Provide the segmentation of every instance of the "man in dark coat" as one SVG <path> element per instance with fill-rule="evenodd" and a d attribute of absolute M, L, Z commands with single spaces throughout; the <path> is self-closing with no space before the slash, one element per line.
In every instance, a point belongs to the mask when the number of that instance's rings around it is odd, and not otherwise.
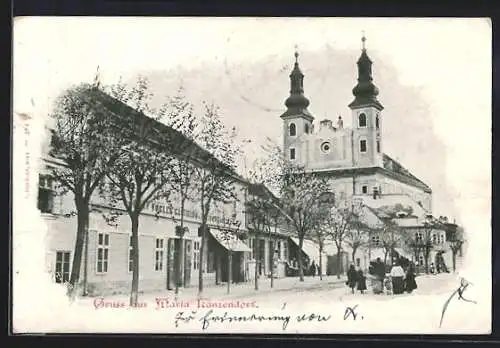
<path fill-rule="evenodd" d="M 405 291 L 409 293 L 410 293 L 417 288 L 417 285 L 415 279 L 416 276 L 415 275 L 414 267 L 411 263 L 406 273 L 405 280 Z"/>
<path fill-rule="evenodd" d="M 350 265 L 350 267 L 347 273 L 347 279 L 348 277 L 346 284 L 350 287 L 353 294 L 354 294 L 354 288 L 356 287 L 357 279 L 357 275 L 358 275 L 354 265 Z"/>

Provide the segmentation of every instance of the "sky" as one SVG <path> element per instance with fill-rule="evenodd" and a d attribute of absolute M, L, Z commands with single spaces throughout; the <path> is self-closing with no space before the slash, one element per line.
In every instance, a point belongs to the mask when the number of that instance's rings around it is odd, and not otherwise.
<path fill-rule="evenodd" d="M 285 109 L 284 102 L 289 92 L 289 76 L 293 63 L 294 46 L 298 46 L 300 64 L 305 76 L 305 93 L 311 102 L 309 109 L 318 121 L 326 117 L 333 119 L 342 114 L 346 126 L 350 126 L 350 113 L 347 106 L 352 100 L 352 90 L 356 81 L 356 62 L 360 53 L 362 30 L 366 36 L 368 53 L 374 63 L 374 82 L 380 89 L 379 99 L 385 107 L 383 114 L 383 151 L 396 159 L 433 189 L 433 208 L 435 215 L 446 215 L 477 229 L 489 228 L 491 191 L 491 22 L 487 19 L 475 19 L 293 18 L 82 18 L 20 17 L 14 23 L 14 111 L 34 113 L 40 121 L 46 118 L 55 97 L 71 84 L 92 81 L 98 65 L 103 84 L 115 83 L 121 75 L 125 80 L 133 80 L 138 73 L 148 76 L 158 104 L 167 95 L 173 95 L 181 84 L 192 102 L 212 101 L 220 106 L 224 122 L 229 126 L 237 126 L 241 139 L 252 140 L 245 147 L 249 163 L 259 155 L 259 145 L 268 137 L 281 144 L 282 128 L 279 116 Z"/>

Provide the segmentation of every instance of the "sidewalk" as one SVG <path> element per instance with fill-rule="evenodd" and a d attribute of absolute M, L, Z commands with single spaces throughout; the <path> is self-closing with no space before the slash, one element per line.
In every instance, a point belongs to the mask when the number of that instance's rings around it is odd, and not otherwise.
<path fill-rule="evenodd" d="M 312 290 L 315 289 L 336 288 L 342 286 L 346 279 L 342 274 L 339 280 L 336 276 L 324 276 L 322 280 L 318 277 L 305 276 L 302 283 L 298 277 L 287 277 L 274 280 L 273 288 L 270 287 L 270 278 L 259 278 L 259 290 L 255 290 L 255 285 L 254 281 L 248 281 L 244 283 L 235 284 L 231 284 L 230 293 L 227 293 L 227 282 L 219 285 L 205 283 L 202 298 L 206 300 L 224 300 L 250 298 L 256 295 L 262 295 L 279 292 Z M 147 301 L 154 302 L 155 297 L 161 297 L 174 298 L 175 294 L 174 290 L 163 290 L 163 291 L 139 293 L 139 301 Z M 179 288 L 177 300 L 192 300 L 198 297 L 198 286 L 196 285 L 187 288 Z M 105 296 L 106 300 L 115 301 L 128 301 L 129 294 L 121 294 L 119 295 Z"/>
<path fill-rule="evenodd" d="M 227 284 L 205 286 L 202 297 L 205 299 L 227 299 L 252 297 L 257 294 L 261 295 L 269 293 L 310 290 L 330 287 L 335 288 L 345 283 L 345 276 L 341 276 L 339 280 L 336 276 L 324 276 L 322 280 L 318 277 L 305 276 L 302 283 L 298 277 L 287 277 L 274 280 L 273 288 L 270 287 L 270 278 L 260 278 L 258 284 L 260 289 L 255 291 L 255 282 L 251 281 L 237 284 L 231 284 L 230 293 L 227 293 Z M 198 296 L 198 286 L 179 290 L 179 298 L 193 298 Z M 167 293 L 173 295 L 173 290 Z"/>

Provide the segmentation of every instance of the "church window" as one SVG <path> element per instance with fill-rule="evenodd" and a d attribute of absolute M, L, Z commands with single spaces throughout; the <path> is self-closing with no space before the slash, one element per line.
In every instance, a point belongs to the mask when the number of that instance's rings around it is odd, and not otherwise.
<path fill-rule="evenodd" d="M 309 132 L 309 124 L 306 123 L 304 127 L 304 130 L 307 135 Z"/>
<path fill-rule="evenodd" d="M 296 136 L 296 125 L 293 123 L 291 123 L 289 127 L 289 135 L 292 136 Z"/>
<path fill-rule="evenodd" d="M 378 153 L 382 152 L 380 150 L 380 140 L 377 140 L 376 143 L 377 153 Z"/>
<path fill-rule="evenodd" d="M 363 139 L 364 140 L 360 140 L 360 152 L 365 153 L 367 150 L 367 141 Z"/>
<path fill-rule="evenodd" d="M 331 148 L 331 146 L 329 142 L 325 142 L 321 144 L 321 151 L 325 153 L 326 153 L 330 152 Z"/>
<path fill-rule="evenodd" d="M 362 188 L 362 192 L 363 194 L 367 194 L 368 190 L 368 189 L 367 185 L 363 185 Z"/>
<path fill-rule="evenodd" d="M 295 160 L 295 150 L 296 149 L 292 148 L 290 150 L 290 160 Z"/>
<path fill-rule="evenodd" d="M 367 127 L 367 117 L 365 113 L 361 113 L 360 115 L 359 113 L 358 119 L 359 127 Z"/>
<path fill-rule="evenodd" d="M 379 114 L 376 115 L 376 121 L 375 119 L 376 123 L 376 129 L 379 129 L 380 125 Z"/>

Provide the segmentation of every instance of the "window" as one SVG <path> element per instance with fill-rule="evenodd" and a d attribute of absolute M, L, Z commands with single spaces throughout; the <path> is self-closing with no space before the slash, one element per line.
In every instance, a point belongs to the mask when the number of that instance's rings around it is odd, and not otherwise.
<path fill-rule="evenodd" d="M 295 160 L 295 150 L 296 149 L 292 148 L 290 150 L 290 160 Z"/>
<path fill-rule="evenodd" d="M 288 260 L 288 245 L 287 241 L 284 241 L 283 246 L 283 258 L 284 260 Z"/>
<path fill-rule="evenodd" d="M 296 125 L 293 123 L 291 123 L 289 127 L 289 135 L 292 136 L 296 136 Z"/>
<path fill-rule="evenodd" d="M 367 194 L 368 190 L 367 192 L 367 185 L 363 185 L 362 188 L 362 192 L 363 194 Z"/>
<path fill-rule="evenodd" d="M 376 246 L 379 246 L 380 242 L 380 237 L 377 235 L 373 236 L 372 237 L 372 244 Z"/>
<path fill-rule="evenodd" d="M 363 139 L 364 140 L 360 140 L 360 152 L 365 153 L 367 150 L 367 141 Z"/>
<path fill-rule="evenodd" d="M 130 236 L 129 238 L 129 242 L 128 259 L 128 272 L 133 272 L 133 257 L 134 253 L 132 241 L 132 236 Z"/>
<path fill-rule="evenodd" d="M 193 246 L 193 268 L 196 270 L 198 270 L 200 266 L 200 241 L 194 241 Z"/>
<path fill-rule="evenodd" d="M 356 266 L 359 267 L 360 267 L 360 258 L 356 258 Z"/>
<path fill-rule="evenodd" d="M 438 242 L 438 240 L 436 234 L 434 234 L 436 233 L 432 234 L 432 242 L 433 244 L 437 244 Z"/>
<path fill-rule="evenodd" d="M 52 179 L 48 176 L 44 175 L 39 175 L 39 180 L 38 197 L 37 208 L 43 213 L 53 213 L 53 198 L 54 196 Z"/>
<path fill-rule="evenodd" d="M 375 123 L 376 121 L 376 129 L 379 129 L 380 128 L 380 124 L 379 115 L 377 112 Z"/>
<path fill-rule="evenodd" d="M 376 144 L 377 153 L 380 153 L 381 152 L 380 147 L 380 140 L 378 140 L 377 139 Z"/>
<path fill-rule="evenodd" d="M 415 237 L 416 242 L 422 242 L 423 240 L 423 236 L 421 232 L 416 232 Z"/>
<path fill-rule="evenodd" d="M 105 233 L 98 233 L 98 237 L 97 258 L 97 273 L 105 273 L 108 271 L 109 253 L 109 234 Z"/>
<path fill-rule="evenodd" d="M 55 277 L 56 284 L 57 283 L 65 283 L 69 281 L 70 275 L 70 252 L 61 251 L 57 251 L 56 254 Z"/>
<path fill-rule="evenodd" d="M 358 121 L 359 127 L 367 127 L 367 117 L 365 113 L 360 113 L 358 117 Z"/>
<path fill-rule="evenodd" d="M 307 135 L 309 132 L 309 124 L 306 123 L 304 127 L 304 130 Z"/>
<path fill-rule="evenodd" d="M 278 240 L 276 243 L 277 244 L 276 248 L 277 246 L 276 250 L 277 248 L 277 258 L 279 259 L 283 258 L 281 256 L 281 249 L 282 251 L 281 244 L 282 242 Z"/>
<path fill-rule="evenodd" d="M 164 239 L 156 239 L 155 256 L 155 271 L 161 271 L 163 270 L 164 250 Z"/>
<path fill-rule="evenodd" d="M 331 146 L 329 142 L 325 142 L 321 144 L 321 151 L 324 153 L 329 153 L 331 149 Z"/>
<path fill-rule="evenodd" d="M 419 265 L 424 265 L 424 259 L 423 255 L 419 255 Z"/>

